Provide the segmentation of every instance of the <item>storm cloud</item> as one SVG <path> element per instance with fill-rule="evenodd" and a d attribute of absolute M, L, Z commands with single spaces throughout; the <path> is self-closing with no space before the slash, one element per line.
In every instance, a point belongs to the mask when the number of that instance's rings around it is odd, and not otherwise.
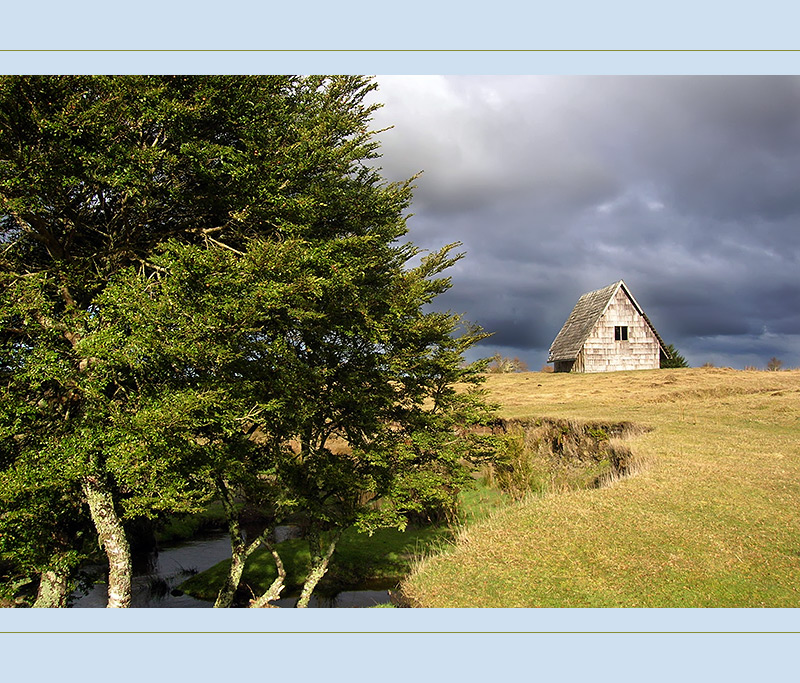
<path fill-rule="evenodd" d="M 678 77 L 479 76 L 378 76 L 376 127 L 393 126 L 381 134 L 383 174 L 390 180 L 405 179 L 419 172 L 409 224 L 411 241 L 428 250 L 459 240 L 468 256 L 453 269 L 453 288 L 437 304 L 462 314 L 495 334 L 479 349 L 481 356 L 498 352 L 521 357 L 535 370 L 544 365 L 549 345 L 580 295 L 623 278 L 666 342 L 675 344 L 692 365 L 764 366 L 773 355 L 789 366 L 800 366 L 800 79 L 791 77 L 686 76 Z"/>

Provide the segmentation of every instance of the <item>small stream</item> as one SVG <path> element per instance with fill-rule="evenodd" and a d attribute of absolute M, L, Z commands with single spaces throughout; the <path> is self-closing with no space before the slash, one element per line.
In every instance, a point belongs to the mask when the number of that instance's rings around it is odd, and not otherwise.
<path fill-rule="evenodd" d="M 133 558 L 132 600 L 131 607 L 144 608 L 212 608 L 212 602 L 196 599 L 177 590 L 177 586 L 191 576 L 201 572 L 230 557 L 230 541 L 227 533 L 218 532 L 204 538 L 185 542 L 173 547 L 137 554 Z M 368 607 L 389 602 L 389 590 L 359 590 L 355 591 L 344 591 L 332 597 L 312 597 L 309 606 L 319 608 L 341 608 Z M 76 593 L 73 608 L 105 608 L 107 601 L 107 584 L 94 584 L 88 594 Z M 299 596 L 291 596 L 275 601 L 275 605 L 282 607 L 294 607 Z M 291 536 L 291 530 L 277 528 L 278 541 Z M 85 569 L 101 576 L 104 568 L 98 566 Z"/>
<path fill-rule="evenodd" d="M 213 607 L 211 602 L 196 599 L 186 594 L 173 595 L 172 591 L 180 584 L 192 575 L 201 572 L 230 557 L 230 540 L 226 533 L 220 532 L 202 539 L 185 542 L 177 546 L 134 555 L 133 562 L 132 597 L 131 607 L 184 608 L 200 608 Z M 71 606 L 77 608 L 104 608 L 107 603 L 107 584 L 102 583 L 94 585 L 88 594 L 77 599 Z M 96 571 L 102 572 L 102 567 L 92 568 Z"/>

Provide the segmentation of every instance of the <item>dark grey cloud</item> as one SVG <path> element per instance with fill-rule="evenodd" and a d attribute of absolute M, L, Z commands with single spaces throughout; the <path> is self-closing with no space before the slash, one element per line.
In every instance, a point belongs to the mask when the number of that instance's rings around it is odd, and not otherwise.
<path fill-rule="evenodd" d="M 410 238 L 420 246 L 431 249 L 460 240 L 468 254 L 453 272 L 454 287 L 436 305 L 460 312 L 495 333 L 481 351 L 518 354 L 536 369 L 545 361 L 547 348 L 580 294 L 624 278 L 666 341 L 675 343 L 692 364 L 760 365 L 776 355 L 789 365 L 800 366 L 800 81 L 791 77 L 380 77 L 377 98 L 385 104 L 376 117 L 376 126 L 395 126 L 381 135 L 384 174 L 394 181 L 424 170 L 416 185 Z"/>

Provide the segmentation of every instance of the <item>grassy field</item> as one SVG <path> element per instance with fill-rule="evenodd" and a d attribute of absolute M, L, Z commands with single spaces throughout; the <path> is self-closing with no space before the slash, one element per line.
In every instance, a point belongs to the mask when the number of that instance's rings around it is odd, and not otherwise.
<path fill-rule="evenodd" d="M 628 443 L 645 469 L 606 488 L 533 496 L 466 527 L 452 547 L 419 563 L 403 584 L 404 594 L 417 606 L 434 607 L 800 607 L 800 371 L 766 372 L 700 368 L 584 375 L 531 373 L 489 376 L 488 385 L 492 398 L 502 404 L 503 418 L 545 417 L 632 423 L 649 428 Z"/>

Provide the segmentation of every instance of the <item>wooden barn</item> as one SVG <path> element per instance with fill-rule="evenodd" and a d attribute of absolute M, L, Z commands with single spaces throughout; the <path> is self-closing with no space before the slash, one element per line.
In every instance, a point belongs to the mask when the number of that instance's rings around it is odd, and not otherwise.
<path fill-rule="evenodd" d="M 660 367 L 660 353 L 668 356 L 663 341 L 624 282 L 621 280 L 611 285 L 582 295 L 550 347 L 548 362 L 554 363 L 554 372 L 582 372 L 587 373 L 625 370 L 656 369 Z"/>

